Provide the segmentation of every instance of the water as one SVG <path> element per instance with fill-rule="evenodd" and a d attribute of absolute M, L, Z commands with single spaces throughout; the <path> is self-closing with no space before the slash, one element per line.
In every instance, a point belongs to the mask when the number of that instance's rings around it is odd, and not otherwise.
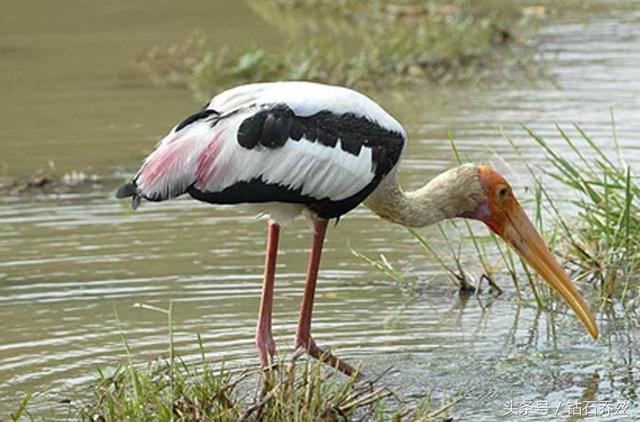
<path fill-rule="evenodd" d="M 209 358 L 236 366 L 258 364 L 252 341 L 259 297 L 266 224 L 230 208 L 213 208 L 185 200 L 145 205 L 135 214 L 111 198 L 115 184 L 108 181 L 88 193 L 0 198 L 0 416 L 14 410 L 26 391 L 36 392 L 34 407 L 42 410 L 65 398 L 80 404 L 98 368 L 124 360 L 119 323 L 141 363 L 166 350 L 166 316 L 132 306 L 139 302 L 166 308 L 174 300 L 177 351 L 188 360 L 197 356 L 197 332 L 202 335 Z M 565 412 L 569 400 L 637 400 L 638 319 L 600 314 L 601 339 L 594 344 L 571 315 L 537 315 L 534 309 L 514 305 L 509 281 L 501 281 L 506 295 L 462 298 L 404 229 L 383 221 L 360 207 L 330 230 L 321 272 L 313 328 L 318 342 L 352 362 L 363 360 L 374 373 L 392 364 L 397 370 L 387 378 L 390 384 L 402 386 L 407 396 L 419 398 L 431 390 L 437 399 L 467 393 L 453 413 L 463 419 L 492 420 L 505 413 L 505 401 L 547 400 Z M 187 90 L 152 86 L 134 67 L 136 55 L 151 46 L 181 39 L 197 27 L 237 44 L 251 39 L 278 40 L 278 34 L 240 2 L 156 2 L 153 9 L 126 1 L 96 4 L 78 0 L 52 5 L 44 1 L 20 2 L 4 1 L 0 15 L 0 113 L 3 117 L 0 163 L 8 176 L 25 176 L 53 161 L 58 174 L 77 169 L 109 178 L 134 170 L 142 157 L 166 130 L 197 107 Z M 488 84 L 426 88 L 413 92 L 388 92 L 373 95 L 405 123 L 411 138 L 401 177 L 408 186 L 416 186 L 453 164 L 446 131 L 453 130 L 461 148 L 474 161 L 491 162 L 509 176 L 520 194 L 530 180 L 504 136 L 513 137 L 534 165 L 542 158 L 519 125 L 521 121 L 557 141 L 554 125 L 577 121 L 608 150 L 613 150 L 610 108 L 615 110 L 618 133 L 629 161 L 638 155 L 640 144 L 640 78 L 640 11 L 611 10 L 590 19 L 562 20 L 546 26 L 538 36 L 543 55 L 553 60 L 547 71 L 556 83 Z M 291 350 L 310 239 L 306 222 L 298 221 L 283 229 L 276 287 L 274 333 L 280 350 Z M 409 277 L 425 283 L 419 296 L 412 299 L 348 251 L 350 246 L 373 257 L 382 253 Z M 435 235 L 435 229 L 424 229 L 424 236 Z M 640 415 L 633 403 L 628 414 Z"/>

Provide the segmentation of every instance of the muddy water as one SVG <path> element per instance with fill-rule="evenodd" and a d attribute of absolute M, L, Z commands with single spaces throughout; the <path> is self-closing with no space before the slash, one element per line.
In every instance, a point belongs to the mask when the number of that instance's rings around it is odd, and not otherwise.
<path fill-rule="evenodd" d="M 65 398 L 80 403 L 97 368 L 123 360 L 124 354 L 115 312 L 140 362 L 165 351 L 166 317 L 133 306 L 136 302 L 165 307 L 174 300 L 177 350 L 187 359 L 196 358 L 196 333 L 202 334 L 209 358 L 237 366 L 257 364 L 252 341 L 259 295 L 265 224 L 229 208 L 216 209 L 187 201 L 145 205 L 135 214 L 113 200 L 110 183 L 92 193 L 0 198 L 0 416 L 3 420 L 26 392 L 34 392 L 36 413 Z M 365 360 L 373 372 L 393 364 L 397 370 L 387 382 L 401 386 L 411 399 L 431 391 L 436 399 L 465 394 L 454 414 L 464 419 L 491 420 L 509 412 L 504 402 L 545 401 L 565 415 L 570 400 L 616 400 L 622 403 L 637 400 L 638 318 L 600 314 L 601 340 L 592 343 L 573 318 L 562 312 L 553 316 L 514 304 L 509 282 L 500 283 L 508 292 L 497 300 L 487 294 L 463 300 L 405 231 L 358 208 L 330 232 L 317 297 L 314 325 L 317 340 L 351 361 Z M 59 174 L 76 169 L 109 177 L 132 172 L 145 151 L 176 121 L 197 107 L 188 91 L 155 87 L 133 68 L 137 53 L 153 45 L 173 42 L 198 27 L 234 44 L 253 39 L 277 40 L 279 35 L 240 2 L 155 2 L 153 7 L 122 1 L 97 3 L 75 0 L 53 5 L 49 2 L 8 0 L 0 7 L 0 116 L 0 162 L 6 175 L 25 176 L 53 161 Z M 539 163 L 542 157 L 522 132 L 520 121 L 555 140 L 554 123 L 580 122 L 604 147 L 613 150 L 609 108 L 615 109 L 618 133 L 630 162 L 640 153 L 640 11 L 611 11 L 589 19 L 555 21 L 540 32 L 541 52 L 552 60 L 547 71 L 555 83 L 487 84 L 374 94 L 406 125 L 412 139 L 401 177 L 413 187 L 453 164 L 446 133 L 453 130 L 462 150 L 473 160 L 491 162 L 508 174 L 521 193 L 530 180 L 503 137 L 510 136 L 523 147 L 531 164 Z M 310 234 L 305 222 L 297 221 L 284 229 L 277 279 L 274 330 L 280 350 L 290 351 Z M 382 253 L 411 279 L 423 282 L 420 295 L 412 298 L 349 253 L 349 246 L 374 256 Z M 639 416 L 638 408 L 631 402 L 627 414 Z M 426 237 L 437 232 L 426 228 Z"/>

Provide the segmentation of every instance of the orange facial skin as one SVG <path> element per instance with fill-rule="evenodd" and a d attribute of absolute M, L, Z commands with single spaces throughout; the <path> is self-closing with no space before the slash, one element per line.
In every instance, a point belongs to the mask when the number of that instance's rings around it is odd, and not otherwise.
<path fill-rule="evenodd" d="M 553 256 L 513 194 L 512 189 L 503 177 L 493 169 L 485 166 L 478 166 L 478 175 L 486 195 L 486 201 L 481 204 L 475 212 L 463 216 L 481 220 L 515 250 L 564 300 L 574 311 L 594 339 L 598 337 L 598 329 L 594 316 L 563 269 Z"/>
<path fill-rule="evenodd" d="M 495 234 L 502 236 L 505 225 L 509 220 L 508 215 L 521 208 L 512 191 L 510 186 L 503 176 L 493 169 L 486 166 L 478 166 L 478 174 L 487 196 L 488 214 L 482 219 Z"/>

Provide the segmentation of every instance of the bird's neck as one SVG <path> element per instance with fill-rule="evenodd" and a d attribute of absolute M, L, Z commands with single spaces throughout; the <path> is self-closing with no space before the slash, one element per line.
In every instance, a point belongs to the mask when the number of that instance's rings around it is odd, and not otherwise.
<path fill-rule="evenodd" d="M 465 164 L 441 174 L 422 187 L 414 191 L 405 192 L 397 180 L 395 174 L 389 175 L 367 199 L 364 204 L 381 217 L 390 221 L 409 227 L 420 227 L 434 224 L 445 219 L 457 217 L 474 211 L 483 198 L 478 197 L 482 189 L 478 175 L 477 166 L 470 164 Z"/>

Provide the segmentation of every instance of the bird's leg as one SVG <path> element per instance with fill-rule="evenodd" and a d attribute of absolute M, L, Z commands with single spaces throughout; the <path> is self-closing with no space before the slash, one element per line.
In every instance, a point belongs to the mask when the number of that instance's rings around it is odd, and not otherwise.
<path fill-rule="evenodd" d="M 275 344 L 272 334 L 272 306 L 277 255 L 280 226 L 270 219 L 268 229 L 267 247 L 265 260 L 264 277 L 259 313 L 259 317 L 256 332 L 256 343 L 259 354 L 261 364 L 263 368 L 270 366 L 275 352 Z"/>
<path fill-rule="evenodd" d="M 355 372 L 354 368 L 339 359 L 335 356 L 320 349 L 311 336 L 311 323 L 316 284 L 323 244 L 325 236 L 328 220 L 319 218 L 314 223 L 314 229 L 313 242 L 308 265 L 307 276 L 301 308 L 295 344 L 296 349 L 304 348 L 309 355 L 324 362 L 350 376 Z"/>

